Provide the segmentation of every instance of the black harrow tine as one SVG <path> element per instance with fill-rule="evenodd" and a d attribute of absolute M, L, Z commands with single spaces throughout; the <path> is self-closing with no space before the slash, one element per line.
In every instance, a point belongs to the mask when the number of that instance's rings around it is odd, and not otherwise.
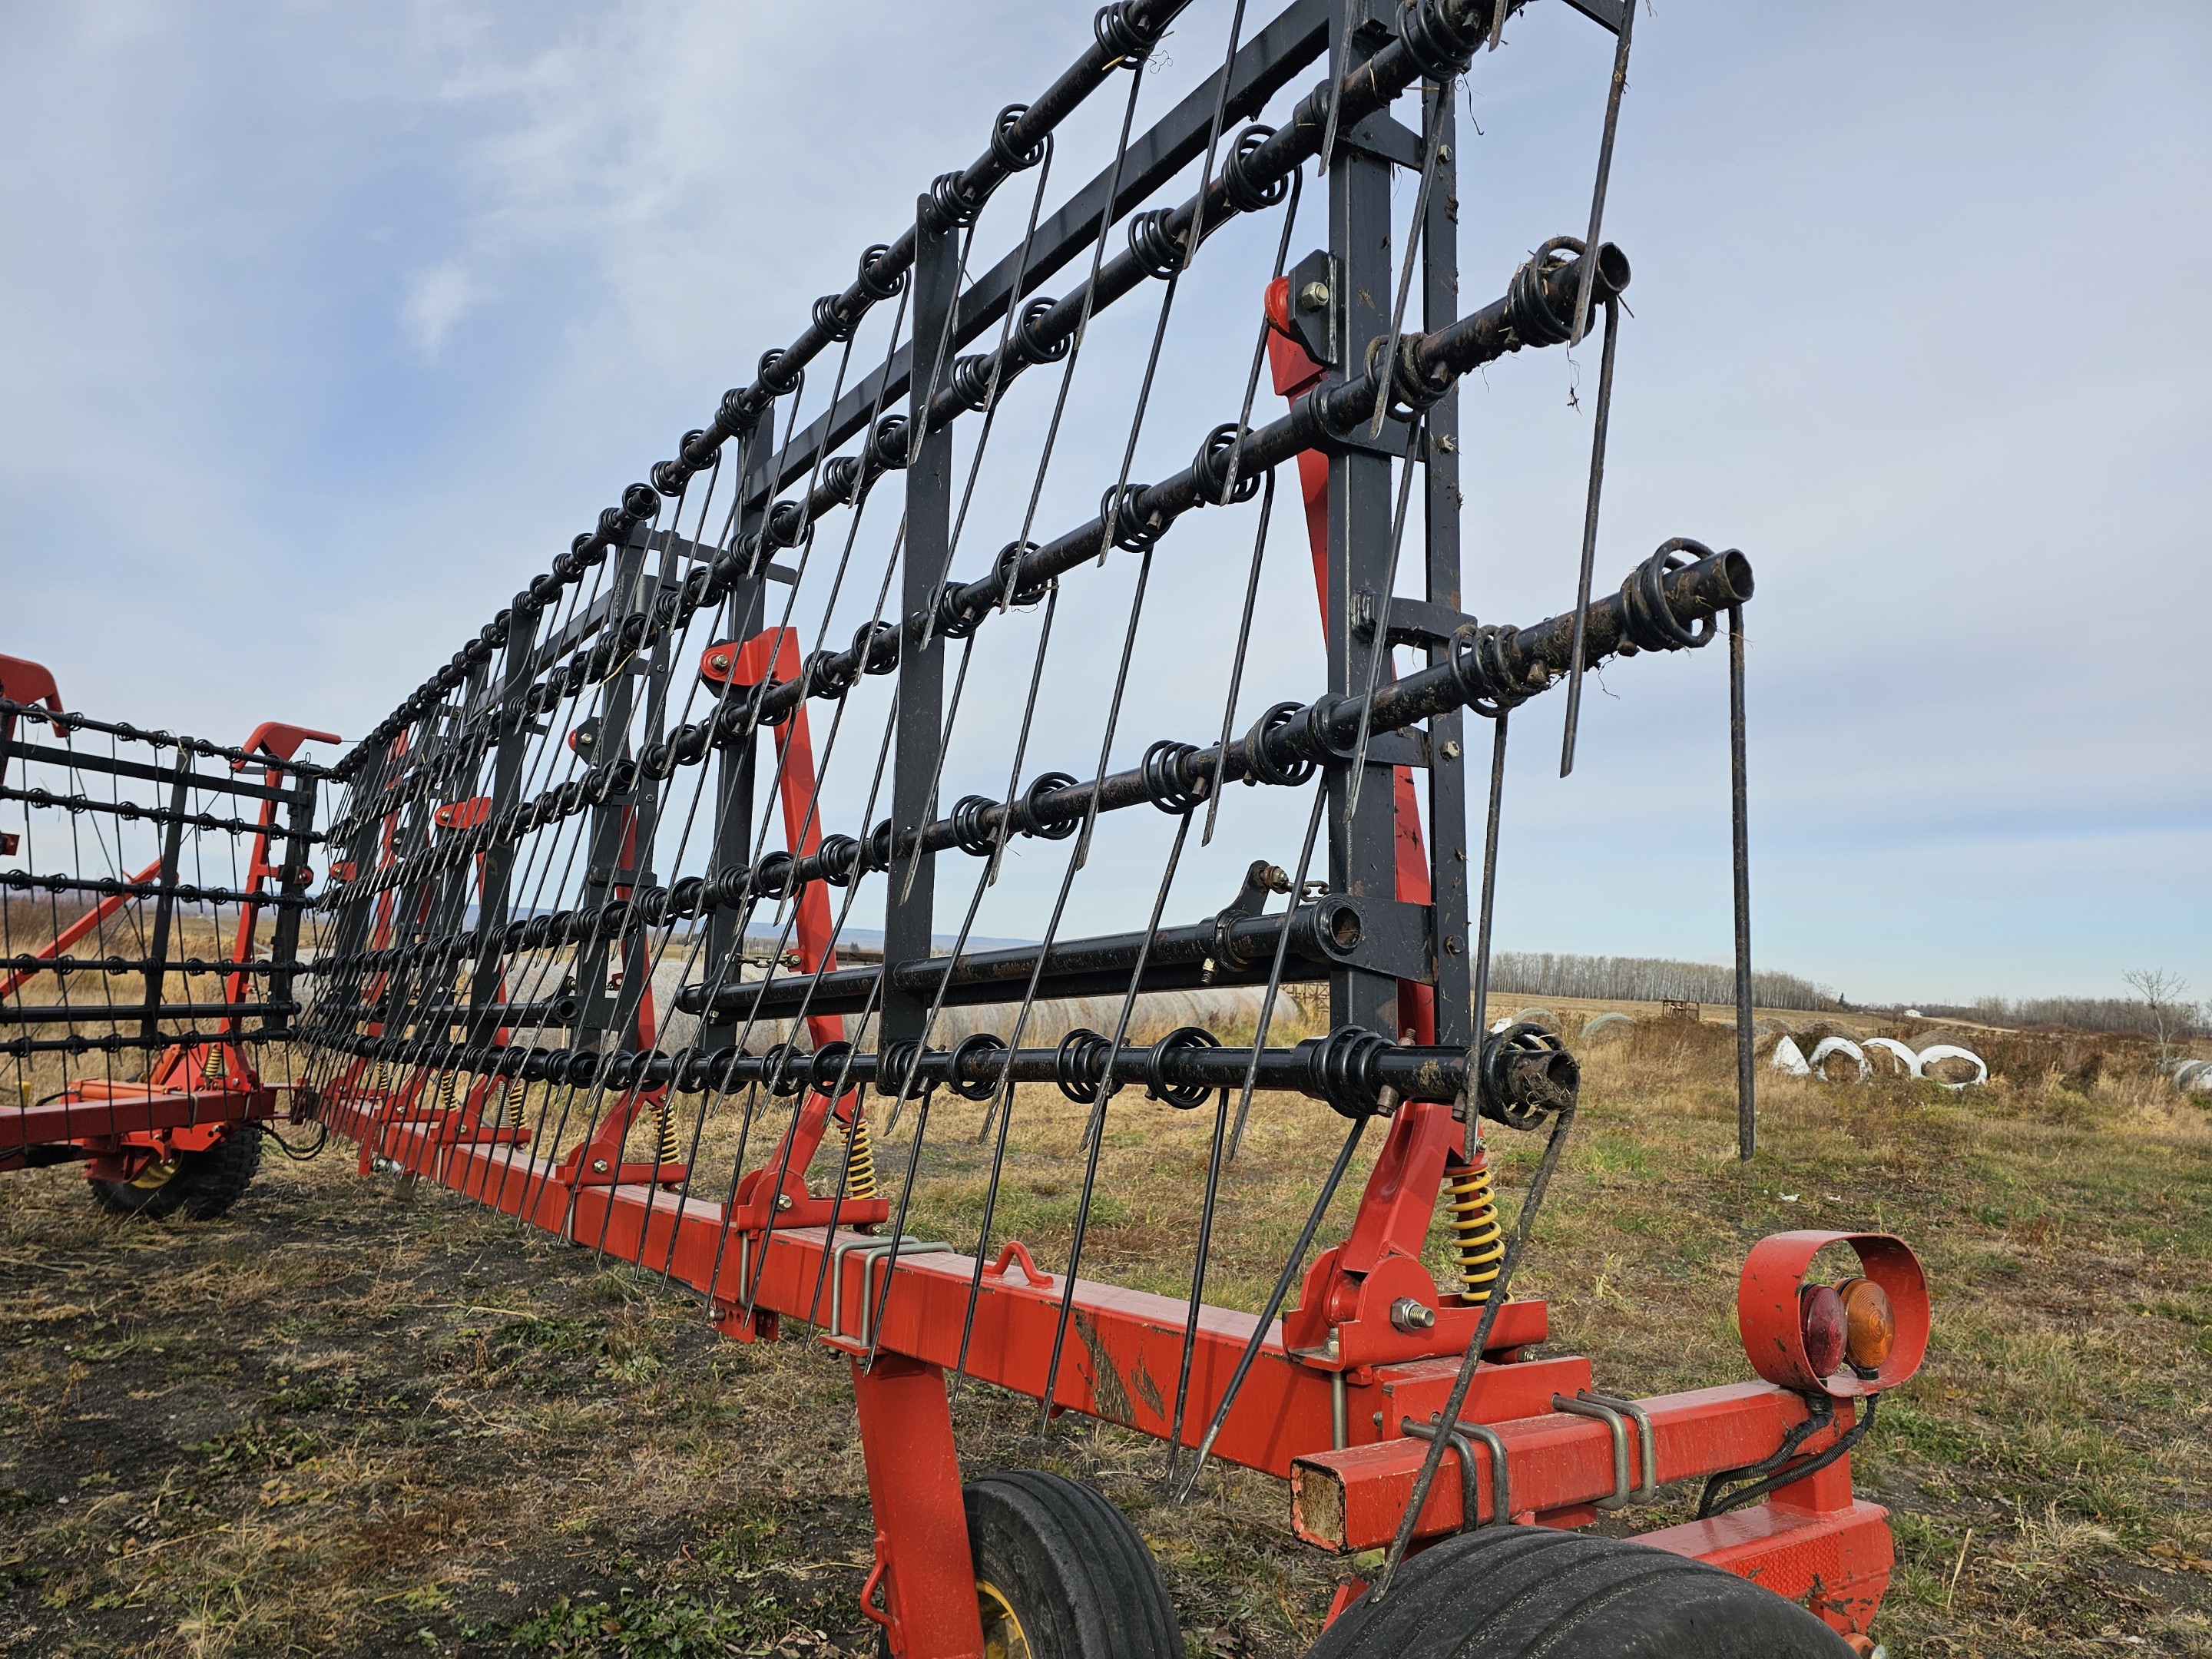
<path fill-rule="evenodd" d="M 1169 1440 L 1165 1486 L 1173 1491 L 1185 1421 L 1198 1325 L 1200 1318 L 1220 1180 L 1224 1158 L 1224 1130 L 1228 1117 L 1228 1100 L 1225 1090 L 1218 1103 L 1200 1214 L 1183 1338 L 1179 1357 L 1176 1403 Z M 1258 1057 L 1264 1049 L 1279 988 L 1288 939 L 1287 925 L 1278 945 L 1255 1032 L 1252 1059 L 1243 1084 L 1236 1121 L 1237 1139 L 1240 1140 L 1255 1089 Z M 1308 870 L 1326 805 L 1326 782 L 1318 787 L 1289 902 L 1294 909 Z M 1227 1157 L 1233 1159 L 1237 1148 L 1232 1143 L 1226 1149 Z"/>
<path fill-rule="evenodd" d="M 1009 304 L 1004 317 L 998 349 L 994 351 L 983 419 L 933 595 L 923 631 L 924 646 L 933 635 L 942 598 L 948 586 L 952 563 L 963 538 L 981 469 L 994 430 L 1006 384 L 999 372 L 1019 307 Z M 926 816 L 933 817 L 952 732 L 958 715 L 975 644 L 972 631 L 963 641 L 962 654 L 933 760 Z M 1015 292 L 1018 292 L 1028 266 L 1052 165 L 1053 153 L 1048 137 L 1018 259 Z M 902 898 L 909 896 L 921 857 L 919 851 L 910 861 Z M 1002 612 L 1012 604 L 1012 583 L 1001 592 L 999 608 Z M 952 311 L 948 309 L 946 325 L 950 331 Z"/>
<path fill-rule="evenodd" d="M 1621 101 L 1625 89 L 1636 0 L 1624 0 L 1608 94 L 1585 247 L 1595 250 L 1598 243 Z M 1582 272 L 1568 346 L 1578 345 L 1586 333 L 1594 285 L 1595 268 L 1587 268 Z"/>
<path fill-rule="evenodd" d="M 1389 637 L 1390 607 L 1402 547 L 1425 421 L 1417 419 L 1408 424 L 1406 450 L 1402 459 L 1389 558 L 1384 579 L 1376 595 L 1373 639 L 1347 790 L 1346 818 L 1348 824 L 1358 806 L 1371 733 L 1371 708 L 1384 664 L 1393 656 Z"/>
<path fill-rule="evenodd" d="M 757 1085 L 748 1091 L 746 1105 L 740 1121 L 737 1151 L 732 1161 L 729 1201 L 726 1204 L 709 1285 L 719 1281 L 720 1263 L 725 1255 L 736 1207 L 735 1194 L 744 1176 L 744 1160 L 761 1091 Z M 889 758 L 890 738 L 896 728 L 898 702 L 895 694 L 889 703 L 885 720 L 884 742 L 879 752 L 876 774 L 870 793 L 866 816 L 872 817 L 873 805 Z M 880 621 L 906 541 L 906 520 L 903 515 L 879 591 L 872 624 Z M 784 914 L 785 897 L 778 898 L 778 913 L 781 920 L 777 942 L 771 955 L 771 962 L 780 961 L 798 920 L 799 909 L 795 898 L 791 898 L 788 914 Z M 973 221 L 963 230 L 953 285 L 956 295 L 964 278 L 976 227 Z M 780 756 L 773 787 L 768 792 L 758 841 L 764 839 L 781 787 L 785 757 Z M 806 815 L 810 823 L 827 775 L 826 765 L 818 768 Z M 757 1000 L 740 1035 L 738 1046 L 741 1048 L 759 1018 L 760 1005 Z M 937 374 L 940 376 L 946 369 L 944 340 L 940 338 Z M 921 434 L 909 434 L 909 458 L 918 451 Z M 744 934 L 741 927 L 738 938 L 738 951 L 741 957 Z M 860 826 L 864 837 L 869 831 L 866 816 Z M 933 380 L 929 390 L 933 395 L 937 382 Z M 795 604 L 797 589 L 794 583 L 792 602 Z M 951 313 L 949 308 L 946 327 L 949 333 Z M 879 394 L 878 407 L 879 410 L 884 399 Z M 803 1092 L 798 1103 L 803 1107 Z M 901 315 L 904 314 L 902 296 Z"/>
<path fill-rule="evenodd" d="M 1157 935 L 1191 824 L 1192 812 L 1186 811 L 1178 816 L 1178 823 L 1108 1050 L 1103 1083 L 1089 1120 L 1085 1167 L 1043 1389 L 1038 1432 L 1042 1435 L 1048 1427 L 1093 1197 L 1107 1115 L 1117 1091 L 1113 1077 L 1114 1066 L 1122 1050 L 1153 941 Z"/>
<path fill-rule="evenodd" d="M 1443 148 L 1442 137 L 1447 121 L 1431 116 L 1424 146 L 1422 166 L 1386 346 L 1378 363 L 1378 383 L 1369 434 L 1370 439 L 1379 438 L 1391 403 L 1395 363 L 1406 312 L 1427 227 L 1427 208 Z M 1447 109 L 1455 77 L 1438 88 L 1437 100 L 1428 105 L 1431 110 Z"/>
<path fill-rule="evenodd" d="M 848 1152 L 839 1159 L 839 1179 L 825 1235 L 833 1247 L 849 1183 L 853 1164 L 848 1142 Z M 817 1266 L 817 1281 L 810 1304 L 806 1322 L 819 1328 L 820 1304 L 835 1248 L 824 1248 Z M 883 981 L 880 978 L 871 987 L 854 1029 L 864 1032 L 868 1020 L 874 1016 Z M 857 1054 L 857 1045 L 848 1054 L 839 1073 L 839 1098 L 848 1086 L 852 1063 Z M 854 1127 L 857 1129 L 866 1099 L 856 1102 Z"/>
<path fill-rule="evenodd" d="M 1493 738 L 1480 890 L 1479 896 L 1477 938 L 1471 995 L 1477 1044 L 1481 1042 L 1489 1024 L 1487 1006 L 1492 955 L 1492 921 L 1510 711 L 1501 708 L 1493 715 Z"/>
<path fill-rule="evenodd" d="M 1226 766 L 1226 750 L 1240 690 L 1273 497 L 1274 471 L 1271 466 L 1241 623 L 1238 646 L 1234 658 L 1221 737 L 1222 754 L 1209 794 L 1201 847 L 1211 845 L 1217 822 Z M 1223 490 L 1217 505 L 1226 506 L 1235 496 L 1260 375 L 1265 360 L 1270 325 L 1263 315 L 1253 351 L 1237 428 L 1237 442 L 1231 451 Z M 1288 201 L 1268 286 L 1282 277 L 1302 197 L 1304 173 L 1302 167 L 1292 172 Z"/>
<path fill-rule="evenodd" d="M 1328 112 L 1322 141 L 1317 159 L 1316 177 L 1326 177 L 1331 165 L 1338 131 L 1344 82 L 1351 69 L 1351 40 L 1361 13 L 1360 0 L 1346 0 L 1345 10 L 1338 29 L 1337 54 L 1331 72 Z"/>
<path fill-rule="evenodd" d="M 1355 1117 L 1298 1237 L 1254 1328 L 1220 1401 L 1196 1450 L 1193 1468 L 1176 1501 L 1186 1504 L 1193 1495 L 1215 1442 L 1261 1347 L 1356 1152 L 1368 1122 L 1369 1114 Z"/>
<path fill-rule="evenodd" d="M 749 1085 L 745 1107 L 741 1119 L 738 1148 L 732 1158 L 728 1198 L 724 1207 L 708 1285 L 719 1283 L 720 1265 L 725 1255 L 735 1214 L 735 1194 L 744 1175 L 743 1161 L 759 1091 L 758 1083 Z M 866 836 L 887 771 L 896 722 L 898 700 L 895 689 L 889 702 L 874 772 L 859 827 Z M 906 521 L 902 514 L 879 588 L 873 616 L 879 621 L 897 571 L 905 541 Z M 759 1017 L 760 1003 L 757 998 L 737 1044 L 740 1049 Z M 779 959 L 788 935 L 787 926 L 775 947 L 775 957 Z M 742 957 L 744 932 L 741 927 L 733 955 Z M 727 1092 L 727 1082 L 722 1083 L 717 1098 Z"/>
<path fill-rule="evenodd" d="M 816 775 L 796 837 L 801 845 L 818 809 L 821 793 L 827 777 L 847 704 L 841 698 L 816 769 Z M 817 650 L 826 638 L 830 618 L 849 569 L 850 561 L 866 504 L 864 501 L 856 504 L 848 531 L 823 606 L 822 623 L 817 632 L 815 645 Z M 778 627 L 779 632 L 789 627 L 811 562 L 814 544 L 813 525 L 807 525 L 799 562 Z M 679 840 L 672 867 L 679 868 L 708 787 L 708 773 L 702 768 Z M 755 844 L 765 839 L 766 827 L 780 799 L 781 783 L 787 764 L 788 750 L 779 754 L 768 796 L 769 811 L 763 815 L 762 829 Z M 834 410 L 842 392 L 857 336 L 856 329 L 844 342 L 829 404 Z M 673 937 L 676 919 L 669 918 L 661 927 L 659 938 L 647 971 L 648 986 L 665 956 L 667 945 Z M 637 1263 L 641 1265 L 658 1188 L 647 1196 L 646 1221 L 640 1230 Z M 704 947 L 706 935 L 702 930 L 696 933 L 679 979 L 686 979 L 700 950 Z M 656 1025 L 655 1038 L 650 1052 L 659 1053 L 667 1036 L 669 1023 L 665 1018 Z M 684 1195 L 679 1195 L 671 1231 L 671 1261 L 684 1205 Z M 810 476 L 810 486 L 828 460 L 826 456 L 817 453 Z M 803 1090 L 795 1099 L 793 1112 L 794 1129 L 808 1092 Z M 790 1152 L 790 1141 L 786 1139 L 778 1172 L 779 1188 Z M 687 696 L 684 713 L 688 716 L 700 682 L 695 676 Z M 611 1222 L 613 1212 L 610 1205 L 603 1219 L 602 1235 Z M 743 963 L 743 930 L 737 939 L 737 958 Z M 828 958 L 826 951 L 821 963 L 817 963 L 814 977 L 817 984 Z M 698 1124 L 702 1133 L 706 1116 L 703 1100 Z M 718 702 L 729 693 L 729 682 L 725 680 Z M 801 667 L 802 682 L 811 675 L 811 667 Z M 798 907 L 794 898 L 791 920 L 795 923 Z M 690 623 L 686 623 L 683 638 L 688 642 Z M 744 1305 L 747 1315 L 750 1310 L 750 1293 Z M 793 411 L 795 427 L 796 404 Z M 775 1223 L 772 1211 L 770 1226 Z"/>
<path fill-rule="evenodd" d="M 705 1006 L 709 1007 L 733 972 L 741 979 L 745 943 L 757 896 L 749 895 L 726 960 L 710 963 L 705 988 Z M 852 514 L 836 581 L 823 607 L 823 621 L 815 638 L 817 651 L 824 641 L 865 514 L 870 491 L 863 487 Z M 729 1086 L 725 1080 L 702 1094 L 699 1115 L 695 1126 L 687 1168 L 695 1165 L 708 1116 L 728 1097 Z M 903 543 L 904 518 L 894 537 L 870 623 L 871 628 L 881 621 Z M 786 759 L 780 754 L 757 830 L 750 844 L 757 847 L 763 842 L 779 796 Z M 827 776 L 829 758 L 841 727 L 846 702 L 842 698 L 821 762 L 817 766 L 815 787 L 808 805 L 810 817 Z M 887 716 L 884 745 L 879 747 L 877 771 L 868 795 L 860 828 L 866 834 L 888 754 L 888 740 L 896 708 L 896 696 L 892 701 L 893 715 Z M 671 1228 L 669 1251 L 660 1273 L 665 1285 L 671 1277 L 683 1212 L 690 1194 L 690 1182 L 687 1181 Z M 912 284 L 902 285 L 891 327 L 888 351 L 895 351 L 904 326 Z M 882 415 L 885 395 L 880 391 L 872 409 L 867 430 L 872 434 Z M 859 885 L 856 880 L 850 889 L 832 939 L 841 933 Z M 730 1224 L 726 1210 L 718 1237 L 716 1261 L 717 1269 Z M 726 680 L 717 703 L 718 712 L 731 693 L 732 684 Z M 732 1170 L 732 1194 L 743 1173 L 741 1168 Z M 754 1016 L 750 1016 L 738 1045 L 752 1029 Z M 733 528 L 738 504 L 733 501 L 732 517 Z M 737 623 L 732 609 L 732 627 Z"/>
<path fill-rule="evenodd" d="M 969 1292 L 964 1304 L 962 1337 L 950 1386 L 956 1395 L 963 1381 L 1000 1186 L 1014 1099 L 1014 1081 L 1011 1067 L 1003 1072 L 988 1103 L 975 1139 L 977 1145 L 998 1125 Z M 1046 659 L 1056 618 L 1059 587 L 1056 580 L 1047 597 L 1030 684 L 1009 775 L 1008 792 L 986 879 L 995 885 L 1011 825 L 1011 807 L 1018 796 L 1020 775 L 1032 731 Z M 1042 978 L 1045 957 L 1042 951 L 1033 966 L 1009 1039 L 1009 1048 L 1019 1048 Z M 1055 935 L 1072 884 L 1072 864 L 1069 875 L 1064 878 L 1048 932 L 1048 939 Z"/>
<path fill-rule="evenodd" d="M 1592 446 L 1565 717 L 1559 777 L 1567 777 L 1572 770 L 1584 671 L 1584 647 L 1603 481 L 1620 306 L 1618 297 L 1607 300 L 1599 380 L 1593 420 Z"/>
<path fill-rule="evenodd" d="M 1270 467 L 1266 473 L 1238 629 L 1218 742 L 1218 757 L 1210 787 L 1201 847 L 1210 844 L 1217 819 L 1243 674 L 1245 669 L 1276 489 L 1277 469 Z"/>
<path fill-rule="evenodd" d="M 1474 1336 L 1466 1349 L 1437 1421 L 1447 1425 L 1456 1422 L 1498 1313 L 1508 1298 L 1510 1286 L 1575 1118 L 1576 1108 L 1571 1103 L 1559 1109 L 1542 1158 L 1523 1202 Z M 1386 1559 L 1368 1598 L 1377 1604 L 1385 1598 L 1452 1437 L 1440 1431 L 1431 1438 Z"/>

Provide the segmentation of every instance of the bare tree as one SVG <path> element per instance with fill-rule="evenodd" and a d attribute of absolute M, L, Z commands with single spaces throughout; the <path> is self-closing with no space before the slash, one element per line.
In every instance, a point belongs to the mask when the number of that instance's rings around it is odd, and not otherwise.
<path fill-rule="evenodd" d="M 2191 1023 L 2195 1006 L 2179 1000 L 2189 984 L 2185 978 L 2164 968 L 2129 970 L 2122 976 L 2148 1010 L 2158 1038 L 2161 1066 L 2168 1060 L 2169 1033 L 2179 1031 Z"/>

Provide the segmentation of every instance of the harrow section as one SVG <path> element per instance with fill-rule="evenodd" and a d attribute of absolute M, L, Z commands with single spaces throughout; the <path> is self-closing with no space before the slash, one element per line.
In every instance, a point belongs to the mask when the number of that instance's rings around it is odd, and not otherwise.
<path fill-rule="evenodd" d="M 216 1214 L 238 1198 L 258 1163 L 261 1124 L 277 1115 L 283 1081 L 263 1076 L 262 1057 L 289 1040 L 313 966 L 301 955 L 322 769 L 298 757 L 303 744 L 338 738 L 289 725 L 263 724 L 237 749 L 86 717 L 66 709 L 53 678 L 41 665 L 0 656 L 0 798 L 21 825 L 0 830 L 0 1049 L 15 1100 L 1 1108 L 0 1170 L 82 1159 L 94 1191 L 108 1207 L 126 1212 Z"/>
<path fill-rule="evenodd" d="M 1349 1559 L 1327 1649 L 1351 1650 L 1489 1528 L 1572 1530 L 1669 1482 L 1707 1480 L 1700 1518 L 1642 1542 L 1721 1568 L 1682 1593 L 1804 1655 L 1862 1650 L 1890 1566 L 1885 1514 L 1852 1495 L 1848 1453 L 1925 1343 L 1927 1295 L 1909 1250 L 1875 1236 L 1787 1235 L 1753 1250 L 1738 1310 L 1757 1382 L 1639 1401 L 1599 1390 L 1587 1359 L 1547 1352 L 1547 1311 L 1512 1281 L 1577 1110 L 1575 1059 L 1538 1024 L 1485 1026 L 1508 730 L 1522 707 L 1564 686 L 1566 771 L 1588 669 L 1729 641 L 1740 1037 L 1750 1041 L 1741 645 L 1750 560 L 1679 536 L 1595 589 L 1604 446 L 1629 261 L 1600 222 L 1633 16 L 1618 0 L 1573 0 L 1612 36 L 1613 91 L 1586 234 L 1551 237 L 1472 309 L 1460 305 L 1455 98 L 1519 6 L 1504 0 L 1298 0 L 1252 30 L 1237 3 L 1215 73 L 1144 126 L 1145 66 L 1184 0 L 1116 0 L 1065 74 L 991 123 L 984 154 L 919 193 L 913 222 L 862 253 L 855 277 L 380 725 L 326 770 L 295 758 L 306 732 L 265 726 L 240 751 L 173 743 L 174 763 L 122 757 L 144 735 L 69 718 L 57 736 L 106 735 L 105 758 L 16 739 L 52 688 L 9 664 L 0 757 L 168 789 L 161 856 L 125 879 L 6 879 L 53 913 L 6 983 L 10 1023 L 69 1029 L 8 1049 L 24 1079 L 48 1054 L 161 1054 L 143 1079 L 76 1078 L 24 1109 L 15 1164 L 82 1153 L 110 1183 L 237 1135 L 277 1109 L 248 1054 L 274 1042 L 302 1064 L 292 1098 L 361 1156 L 692 1288 L 732 1340 L 772 1340 L 795 1320 L 850 1365 L 878 1527 L 864 1609 L 897 1655 L 1136 1651 L 1073 1631 L 1089 1591 L 978 1585 L 1030 1486 L 963 1490 L 947 1393 L 968 1377 L 1095 1418 L 1165 1441 L 1163 1478 L 1186 1497 L 1218 1459 L 1285 1480 L 1300 1535 Z M 1459 382 L 1484 367 L 1578 343 L 1596 325 L 1603 341 L 1582 556 L 1551 616 L 1514 627 L 1463 608 Z M 1292 1250 L 1256 1312 L 1207 1303 L 1219 1205 L 1256 1091 L 1304 1097 L 1334 1147 Z M 1139 1292 L 1084 1275 L 1104 1145 L 1132 1125 L 1204 1140 L 1184 1296 Z M 1163 605 L 1209 574 L 1180 556 L 1194 520 L 1250 539 L 1239 614 L 1188 729 L 1133 742 L 1125 720 Z M 1147 484 L 1134 471 L 1171 416 L 1153 396 L 1180 294 L 1220 269 L 1255 330 L 1248 375 L 1170 450 L 1191 460 Z M 1324 645 L 1302 696 L 1255 704 L 1246 685 L 1279 474 L 1297 479 Z M 1066 1259 L 1044 1262 L 997 1224 L 1015 1119 L 1064 1112 L 1082 1128 Z M 1069 453 L 1067 411 L 1102 374 L 1085 346 L 1116 304 L 1144 359 L 1125 441 L 1103 462 Z M 951 1098 L 974 1103 L 988 1185 L 972 1236 L 920 1236 Z M 150 899 L 138 1000 L 70 1003 L 61 952 Z M 1253 856 L 1230 903 L 1200 915 L 1176 884 L 1218 837 L 1299 849 L 1290 868 Z M 1096 1496 L 1066 1499 L 1077 1555 L 1127 1560 L 1173 1636 L 1143 1545 Z M 238 908 L 220 997 L 167 958 L 187 906 Z M 1061 127 L 1091 97 L 1120 100 L 1115 143 L 1088 181 L 1064 189 Z M 1142 924 L 1085 937 L 1068 924 L 1078 884 L 1106 870 L 1148 902 Z M 1511 1228 L 1499 1217 L 1488 1142 L 1510 1133 L 1546 1137 Z M 186 878 L 185 830 L 248 848 L 227 888 Z M 1473 834 L 1466 803 L 1470 712 L 1490 732 L 1486 822 Z M 1087 997 L 1118 1009 L 1110 1028 L 1038 1037 L 1052 1010 Z M 1054 532 L 1045 506 L 1081 466 L 1097 511 Z M 1014 859 L 1043 896 L 998 940 Z M 251 823 L 189 816 L 204 788 L 258 804 Z M 1285 988 L 1326 988 L 1322 1029 L 1299 1032 Z M 1221 1012 L 1163 1030 L 1148 1012 L 1170 994 Z M 1618 1547 L 1574 1538 L 1541 1557 L 1562 1573 Z M 109 811 L 10 781 L 6 796 L 43 810 Z M 1337 1196 L 1372 1151 L 1348 1228 L 1329 1233 Z M 1830 1247 L 1860 1258 L 1839 1287 L 1814 1272 Z M 1441 1197 L 1450 1272 L 1427 1265 Z M 306 858 L 321 840 L 329 878 L 310 902 Z M 1240 254 L 1237 222 L 1280 219 Z"/>

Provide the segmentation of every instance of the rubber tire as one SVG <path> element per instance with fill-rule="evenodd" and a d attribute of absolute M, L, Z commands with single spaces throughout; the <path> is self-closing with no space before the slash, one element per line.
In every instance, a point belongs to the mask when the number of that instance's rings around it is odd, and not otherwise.
<path fill-rule="evenodd" d="M 1504 1526 L 1452 1537 L 1404 1562 L 1380 1607 L 1364 1595 L 1347 1607 L 1307 1655 L 1310 1659 L 1854 1659 L 1850 1645 L 1809 1611 L 1732 1573 L 1650 1547 L 1532 1526 Z"/>
<path fill-rule="evenodd" d="M 94 1179 L 88 1182 L 98 1203 L 110 1212 L 152 1219 L 180 1212 L 191 1220 L 210 1220 L 223 1215 L 244 1195 L 260 1164 L 262 1135 L 250 1125 L 228 1132 L 205 1151 L 178 1154 L 179 1171 L 161 1186 L 143 1189 L 125 1182 Z"/>
<path fill-rule="evenodd" d="M 986 1476 L 964 1487 L 965 1509 L 976 1577 L 997 1588 L 1014 1610 L 1035 1659 L 1183 1659 L 1185 1650 L 1175 1610 L 1143 1538 L 1117 1508 L 1093 1487 L 1042 1471 L 1018 1471 Z"/>

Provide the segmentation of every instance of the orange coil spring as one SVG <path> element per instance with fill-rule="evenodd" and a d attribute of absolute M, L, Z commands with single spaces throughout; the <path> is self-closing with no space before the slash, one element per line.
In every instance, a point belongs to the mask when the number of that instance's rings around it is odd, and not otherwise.
<path fill-rule="evenodd" d="M 845 1179 L 847 1197 L 857 1199 L 872 1199 L 878 1195 L 878 1182 L 871 1133 L 866 1120 L 857 1110 L 848 1129 Z"/>
<path fill-rule="evenodd" d="M 1491 1175 L 1485 1152 L 1478 1147 L 1469 1163 L 1451 1168 L 1448 1182 L 1448 1209 L 1461 1278 L 1461 1293 L 1465 1302 L 1479 1304 L 1487 1301 L 1504 1255 L 1503 1237 L 1493 1195 Z"/>

